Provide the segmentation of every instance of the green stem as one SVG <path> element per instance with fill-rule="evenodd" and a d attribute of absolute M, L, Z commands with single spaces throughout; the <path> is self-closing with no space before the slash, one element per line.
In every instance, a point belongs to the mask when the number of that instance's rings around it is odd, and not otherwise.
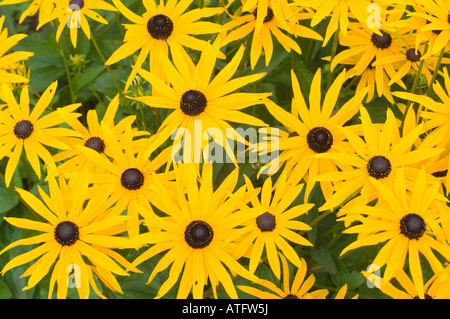
<path fill-rule="evenodd" d="M 336 54 L 338 42 L 339 42 L 339 30 L 336 30 L 336 31 L 333 38 L 332 52 L 331 53 L 330 62 L 333 60 Z M 327 84 L 327 88 L 329 88 L 330 87 L 333 80 L 333 73 L 330 69 L 330 71 Z"/>
<path fill-rule="evenodd" d="M 411 93 L 415 93 L 416 89 L 420 79 L 421 73 L 425 60 L 426 59 L 422 59 L 420 62 L 417 73 L 416 73 L 413 84 L 411 89 Z M 412 101 L 408 101 L 408 102 L 405 109 L 400 127 L 400 132 L 402 133 L 403 131 L 404 123 L 408 112 L 410 107 L 411 107 Z M 428 43 L 426 43 L 424 51 L 424 55 L 426 52 L 428 47 Z"/>
<path fill-rule="evenodd" d="M 247 37 L 244 51 L 243 55 L 239 68 L 239 77 L 241 77 L 245 66 L 246 62 L 250 55 L 250 51 L 252 39 L 252 37 L 250 33 Z"/>
<path fill-rule="evenodd" d="M 432 88 L 437 76 L 439 69 L 441 63 L 445 52 L 445 48 L 442 48 L 435 68 L 428 88 L 425 95 L 428 96 L 431 92 Z"/>
<path fill-rule="evenodd" d="M 223 15 L 223 13 L 221 13 L 218 18 L 218 24 L 221 25 L 222 25 Z M 223 7 L 222 8 L 225 6 L 224 1 L 225 0 L 219 0 L 219 7 Z"/>
<path fill-rule="evenodd" d="M 314 40 L 311 39 L 309 44 L 308 49 L 306 53 L 305 63 L 306 67 L 309 67 L 311 61 L 312 53 L 314 46 L 315 43 Z"/>
<path fill-rule="evenodd" d="M 125 101 L 125 103 L 129 110 L 131 114 L 134 114 L 133 110 L 132 110 L 128 100 L 125 96 L 125 95 L 110 67 L 110 66 L 105 64 L 106 60 L 104 55 L 99 46 L 95 37 L 93 35 L 91 38 L 93 44 L 105 67 L 118 91 L 122 101 Z"/>
<path fill-rule="evenodd" d="M 75 96 L 72 85 L 72 81 L 70 73 L 69 65 L 68 64 L 68 60 L 64 47 L 64 41 L 65 37 L 63 36 L 61 40 L 61 42 L 59 46 L 60 52 L 63 58 L 63 62 L 67 79 L 70 93 L 71 101 L 72 104 L 75 103 Z"/>
<path fill-rule="evenodd" d="M 445 46 L 441 51 L 439 57 L 432 75 L 432 77 L 427 90 L 425 94 L 425 96 L 429 96 L 430 92 L 431 93 L 433 86 L 433 85 L 436 80 L 441 63 L 445 52 Z M 422 117 L 420 117 L 420 114 L 422 110 L 423 106 L 419 104 L 419 108 L 417 113 L 419 120 L 418 119 L 418 124 L 420 124 L 422 119 Z"/>
<path fill-rule="evenodd" d="M 142 123 L 144 131 L 147 131 L 147 126 L 145 120 L 145 118 L 143 106 L 141 102 L 138 102 L 139 106 L 140 114 L 142 119 Z M 155 128 L 158 129 L 158 128 L 159 127 Z"/>

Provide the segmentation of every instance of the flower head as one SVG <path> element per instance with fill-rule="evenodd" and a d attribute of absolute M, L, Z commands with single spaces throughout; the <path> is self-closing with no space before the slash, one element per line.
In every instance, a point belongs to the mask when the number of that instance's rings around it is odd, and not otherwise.
<path fill-rule="evenodd" d="M 50 284 L 48 298 L 52 298 L 55 284 L 57 284 L 56 298 L 66 298 L 69 287 L 68 283 L 70 271 L 75 265 L 76 269 L 75 283 L 78 289 L 79 298 L 89 298 L 91 286 L 99 296 L 104 298 L 97 286 L 94 274 L 110 288 L 114 291 L 121 292 L 120 285 L 113 275 L 127 276 L 128 274 L 122 267 L 129 268 L 130 264 L 113 249 L 126 247 L 128 239 L 118 235 L 124 231 L 127 216 L 120 216 L 105 218 L 110 206 L 106 200 L 105 193 L 99 193 L 90 200 L 86 200 L 89 191 L 87 173 L 86 169 L 69 183 L 63 179 L 59 179 L 59 184 L 51 173 L 48 178 L 50 194 L 46 194 L 42 189 L 38 187 L 42 201 L 29 192 L 21 189 L 16 190 L 29 207 L 42 219 L 38 221 L 23 218 L 9 217 L 4 219 L 9 223 L 19 228 L 35 230 L 42 233 L 35 236 L 21 239 L 12 243 L 2 250 L 1 254 L 20 245 L 39 245 L 31 250 L 10 260 L 2 270 L 2 274 L 13 268 L 20 266 L 37 259 L 24 273 L 23 277 L 29 277 L 25 290 L 32 288 L 37 284 L 51 271 Z M 73 196 L 68 196 L 72 192 Z"/>

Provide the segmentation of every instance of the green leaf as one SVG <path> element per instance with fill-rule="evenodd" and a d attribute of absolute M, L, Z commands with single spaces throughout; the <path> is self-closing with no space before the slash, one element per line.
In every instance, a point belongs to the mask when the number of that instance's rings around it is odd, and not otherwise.
<path fill-rule="evenodd" d="M 3 181 L 1 181 L 0 186 L 0 203 L 2 203 L 0 206 L 0 215 L 4 214 L 16 206 L 19 202 L 19 200 L 17 196 L 12 189 L 6 187 Z"/>
<path fill-rule="evenodd" d="M 5 282 L 1 281 L 0 282 L 0 299 L 8 299 L 12 297 L 12 294 L 8 286 L 7 286 Z"/>
<path fill-rule="evenodd" d="M 322 266 L 331 274 L 336 274 L 338 270 L 332 256 L 328 250 L 324 247 L 318 246 L 320 247 L 314 247 L 311 251 L 311 255 L 314 260 L 315 261 Z"/>
<path fill-rule="evenodd" d="M 91 82 L 95 80 L 105 69 L 105 66 L 101 65 L 93 67 L 86 68 L 86 69 L 83 73 L 79 73 L 74 76 L 72 80 L 72 87 L 75 93 L 79 91 Z"/>

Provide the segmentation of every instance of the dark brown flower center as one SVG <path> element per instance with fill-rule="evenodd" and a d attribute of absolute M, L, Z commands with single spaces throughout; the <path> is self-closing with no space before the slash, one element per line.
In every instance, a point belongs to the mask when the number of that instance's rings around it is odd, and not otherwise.
<path fill-rule="evenodd" d="M 195 220 L 188 225 L 185 230 L 185 240 L 187 244 L 191 247 L 195 249 L 199 249 L 207 247 L 211 242 L 213 238 L 214 234 L 212 227 L 207 223 L 203 221 L 199 220 Z"/>
<path fill-rule="evenodd" d="M 57 242 L 63 246 L 70 246 L 74 244 L 79 238 L 79 229 L 77 225 L 72 222 L 68 221 L 63 221 L 58 224 L 55 228 L 54 233 L 54 237 Z"/>
<path fill-rule="evenodd" d="M 423 236 L 426 226 L 424 219 L 420 216 L 412 213 L 413 214 L 408 214 L 403 217 L 400 221 L 400 232 L 405 236 L 410 239 L 418 239 Z"/>
<path fill-rule="evenodd" d="M 297 296 L 292 294 L 290 294 L 286 295 L 283 299 L 298 299 L 298 297 Z"/>
<path fill-rule="evenodd" d="M 84 7 L 84 0 L 71 0 L 69 3 L 69 8 L 73 10 L 78 10 Z"/>
<path fill-rule="evenodd" d="M 276 225 L 276 221 L 275 216 L 267 212 L 260 215 L 256 218 L 256 223 L 258 228 L 263 232 L 273 231 L 275 229 Z"/>
<path fill-rule="evenodd" d="M 424 299 L 434 299 L 428 294 L 424 294 Z M 418 296 L 415 296 L 414 299 L 422 299 Z"/>
<path fill-rule="evenodd" d="M 173 30 L 173 24 L 172 20 L 168 17 L 162 14 L 158 14 L 149 19 L 147 23 L 147 29 L 150 34 L 154 39 L 161 40 L 165 40 L 172 34 Z"/>
<path fill-rule="evenodd" d="M 432 173 L 433 176 L 438 178 L 442 177 L 446 177 L 448 173 L 448 168 L 447 170 L 439 171 Z"/>
<path fill-rule="evenodd" d="M 14 133 L 18 138 L 25 139 L 29 137 L 32 134 L 33 130 L 33 125 L 30 121 L 26 120 L 22 120 L 22 121 L 17 122 L 14 128 Z"/>
<path fill-rule="evenodd" d="M 323 127 L 314 127 L 307 135 L 307 142 L 310 149 L 317 153 L 323 153 L 328 151 L 331 147 L 333 143 L 333 137 L 330 131 L 327 129 Z"/>
<path fill-rule="evenodd" d="M 105 145 L 103 140 L 98 137 L 91 137 L 85 142 L 84 146 L 85 146 L 94 150 L 98 152 L 99 153 L 103 153 L 105 148 Z"/>
<path fill-rule="evenodd" d="M 265 23 L 269 22 L 273 19 L 274 15 L 272 10 L 271 8 L 267 8 L 267 12 L 265 17 L 264 18 L 263 23 Z M 256 18 L 257 16 L 257 10 L 256 8 L 253 12 L 254 17 Z"/>
<path fill-rule="evenodd" d="M 416 62 L 420 61 L 421 57 L 421 55 L 420 51 L 417 50 L 417 51 L 413 48 L 411 48 L 407 50 L 406 55 L 407 59 L 412 62 Z"/>
<path fill-rule="evenodd" d="M 143 173 L 139 170 L 135 168 L 129 168 L 124 171 L 121 176 L 121 183 L 123 187 L 129 190 L 135 190 L 139 189 L 143 186 L 144 182 L 144 177 Z"/>
<path fill-rule="evenodd" d="M 205 96 L 202 92 L 195 90 L 187 90 L 182 96 L 180 102 L 180 108 L 183 113 L 190 116 L 195 116 L 201 114 L 205 109 L 207 105 L 207 100 Z"/>
<path fill-rule="evenodd" d="M 392 168 L 391 169 L 391 164 L 390 162 L 386 157 L 382 156 L 374 156 L 368 161 L 367 168 L 368 172 L 370 176 L 375 178 L 378 179 L 387 177 L 390 173 Z"/>
<path fill-rule="evenodd" d="M 374 33 L 372 35 L 371 40 L 374 45 L 378 48 L 384 49 L 389 47 L 391 45 L 392 41 L 392 37 L 387 33 L 383 31 L 380 31 L 381 35 Z"/>

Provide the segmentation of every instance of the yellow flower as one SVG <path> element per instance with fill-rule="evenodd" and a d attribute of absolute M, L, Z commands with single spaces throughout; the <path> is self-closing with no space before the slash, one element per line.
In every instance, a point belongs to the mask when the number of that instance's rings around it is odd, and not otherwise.
<path fill-rule="evenodd" d="M 325 46 L 335 32 L 341 32 L 346 35 L 352 17 L 355 18 L 361 23 L 366 24 L 369 16 L 369 9 L 370 2 L 365 0 L 295 0 L 294 3 L 308 8 L 312 8 L 317 11 L 311 21 L 311 26 L 315 27 L 322 21 L 328 17 L 330 18 L 327 28 L 325 37 L 322 45 Z"/>
<path fill-rule="evenodd" d="M 214 136 L 214 141 L 223 148 L 228 156 L 236 163 L 236 158 L 231 147 L 229 132 L 235 132 L 233 128 L 227 121 L 257 126 L 267 126 L 263 121 L 239 110 L 255 105 L 262 104 L 263 98 L 268 97 L 272 93 L 259 93 L 233 92 L 249 83 L 256 82 L 266 74 L 261 73 L 230 79 L 236 71 L 243 56 L 244 46 L 240 48 L 229 63 L 211 79 L 221 45 L 221 37 L 219 36 L 210 47 L 203 51 L 199 61 L 195 67 L 191 59 L 187 60 L 178 55 L 174 55 L 173 64 L 164 54 L 160 54 L 160 63 L 166 72 L 167 83 L 163 81 L 154 74 L 142 69 L 138 70 L 140 75 L 146 80 L 158 91 L 158 95 L 137 97 L 132 99 L 142 102 L 150 107 L 171 109 L 173 110 L 164 120 L 159 129 L 155 140 L 157 144 L 163 143 L 179 129 L 187 131 L 185 137 L 184 160 L 197 163 L 202 161 L 202 155 L 195 146 L 204 151 L 210 143 L 209 139 L 204 137 L 209 133 Z M 245 141 L 240 135 L 235 134 L 234 139 L 244 143 Z M 180 145 L 175 138 L 174 144 Z M 207 151 L 202 153 L 208 157 Z M 205 157 L 205 161 L 211 160 Z"/>
<path fill-rule="evenodd" d="M 423 1 L 418 1 L 418 5 L 421 8 L 416 12 L 411 13 L 412 16 L 422 18 L 422 23 L 424 24 L 418 31 L 419 34 L 424 33 L 422 37 L 426 41 L 430 40 L 430 49 L 425 55 L 438 55 L 442 50 L 446 51 L 449 45 L 450 33 L 450 15 L 449 0 L 425 0 Z M 428 34 L 428 39 L 423 37 Z M 430 36 L 430 33 L 434 33 L 434 36 Z"/>
<path fill-rule="evenodd" d="M 91 33 L 88 21 L 86 17 L 88 17 L 102 24 L 108 24 L 108 21 L 99 15 L 95 10 L 118 11 L 115 7 L 108 3 L 102 0 L 63 0 L 55 2 L 55 6 L 50 15 L 39 21 L 37 28 L 38 30 L 45 24 L 57 19 L 59 24 L 56 33 L 56 38 L 58 41 L 65 27 L 69 27 L 70 36 L 72 45 L 76 48 L 78 30 L 80 27 L 88 39 L 91 39 Z"/>
<path fill-rule="evenodd" d="M 148 281 L 152 281 L 157 274 L 171 266 L 169 276 L 160 287 L 156 298 L 162 298 L 179 280 L 177 298 L 184 299 L 188 297 L 191 291 L 193 299 L 201 299 L 208 280 L 210 281 L 214 296 L 217 299 L 217 287 L 220 282 L 230 298 L 238 298 L 231 276 L 227 268 L 233 273 L 255 282 L 260 280 L 243 267 L 234 256 L 233 246 L 224 240 L 240 225 L 260 214 L 263 209 L 259 208 L 248 208 L 245 204 L 245 186 L 234 191 L 238 178 L 238 168 L 231 173 L 216 190 L 213 189 L 212 180 L 213 173 L 212 164 L 204 163 L 201 176 L 198 180 L 195 165 L 191 163 L 175 165 L 176 183 L 176 199 L 171 198 L 170 191 L 156 178 L 158 196 L 156 202 L 165 216 L 161 217 L 149 212 L 144 221 L 150 225 L 158 225 L 162 230 L 143 233 L 131 241 L 138 247 L 145 245 L 152 245 L 133 261 L 132 265 L 136 266 L 158 254 L 164 254 L 152 271 Z"/>
<path fill-rule="evenodd" d="M 71 148 L 53 155 L 53 158 L 56 163 L 60 163 L 57 170 L 63 175 L 82 169 L 87 165 L 90 173 L 100 171 L 104 172 L 104 168 L 97 163 L 90 160 L 78 149 L 76 145 L 83 145 L 96 151 L 106 158 L 108 157 L 115 158 L 111 148 L 105 144 L 105 140 L 104 133 L 97 114 L 96 109 L 88 111 L 86 116 L 87 128 L 73 115 L 63 110 L 57 110 L 64 120 L 75 132 L 79 133 L 80 137 L 62 137 L 59 139 Z M 124 135 L 126 130 L 135 121 L 135 116 L 129 116 L 123 119 L 116 124 L 114 120 L 119 106 L 119 95 L 116 95 L 109 104 L 101 122 L 103 122 L 109 127 L 113 134 L 118 140 L 121 146 L 126 142 Z M 132 129 L 132 133 L 133 137 L 148 134 L 147 132 L 142 132 Z M 147 141 L 141 140 L 137 145 L 135 140 L 132 144 L 136 144 L 136 149 L 143 146 Z M 125 140 L 122 144 L 121 140 Z"/>
<path fill-rule="evenodd" d="M 62 136 L 77 136 L 78 134 L 69 129 L 55 126 L 65 122 L 56 110 L 40 117 L 49 105 L 57 89 L 57 82 L 55 81 L 49 86 L 41 96 L 30 113 L 30 100 L 28 91 L 28 87 L 22 88 L 20 96 L 20 103 L 17 103 L 13 94 L 6 84 L 3 84 L 0 98 L 7 103 L 7 107 L 0 118 L 0 156 L 2 157 L 12 150 L 6 169 L 5 176 L 5 182 L 8 187 L 23 150 L 25 150 L 26 157 L 39 179 L 41 175 L 41 171 L 39 157 L 43 160 L 49 170 L 57 177 L 58 172 L 56 166 L 51 154 L 45 146 L 49 146 L 58 149 L 68 149 L 68 146 L 58 139 Z M 72 104 L 62 108 L 70 114 L 82 104 Z"/>
<path fill-rule="evenodd" d="M 249 268 L 250 272 L 254 273 L 260 262 L 264 249 L 270 266 L 276 277 L 280 278 L 280 265 L 277 252 L 281 251 L 288 260 L 298 267 L 301 266 L 300 258 L 292 247 L 288 242 L 289 241 L 298 245 L 309 246 L 313 246 L 310 242 L 298 234 L 298 231 L 309 231 L 311 227 L 295 218 L 308 212 L 315 204 L 302 204 L 289 207 L 298 196 L 303 188 L 303 184 L 295 185 L 288 184 L 286 171 L 283 171 L 277 182 L 277 186 L 273 187 L 272 177 L 268 177 L 264 183 L 262 189 L 259 200 L 256 191 L 248 177 L 244 175 L 246 184 L 250 199 L 253 208 L 262 208 L 264 212 L 246 222 L 241 224 L 242 228 L 232 234 L 226 241 L 236 241 L 237 245 L 234 252 L 239 256 L 245 255 L 249 249 L 250 261 Z"/>
<path fill-rule="evenodd" d="M 19 24 L 23 22 L 25 18 L 36 15 L 39 10 L 38 17 L 38 21 L 42 21 L 48 17 L 51 13 L 55 5 L 55 0 L 3 0 L 0 4 L 0 6 L 5 5 L 14 5 L 26 2 L 31 1 L 28 7 L 21 15 L 19 19 Z"/>
<path fill-rule="evenodd" d="M 375 274 L 369 272 L 363 271 L 363 275 L 374 282 L 382 292 L 393 299 L 448 299 L 448 288 L 448 277 L 444 278 L 444 272 L 438 275 L 434 275 L 424 284 L 422 283 L 419 290 L 414 283 L 403 269 L 399 269 L 391 282 L 380 277 Z M 420 290 L 424 293 L 423 298 L 419 294 Z"/>
<path fill-rule="evenodd" d="M 279 149 L 282 151 L 278 159 L 280 165 L 287 164 L 283 169 L 289 172 L 289 183 L 298 184 L 303 177 L 306 183 L 305 198 L 306 203 L 315 184 L 314 178 L 319 174 L 335 172 L 347 168 L 338 161 L 331 159 L 316 158 L 312 155 L 326 153 L 340 153 L 349 148 L 348 142 L 345 141 L 346 137 L 337 127 L 342 126 L 354 116 L 362 105 L 361 102 L 365 95 L 367 90 L 362 90 L 347 102 L 339 109 L 335 110 L 337 100 L 346 76 L 345 70 L 334 80 L 322 102 L 321 91 L 321 69 L 319 68 L 313 78 L 309 98 L 309 109 L 302 94 L 296 74 L 291 70 L 293 92 L 292 109 L 290 113 L 267 99 L 266 105 L 270 113 L 289 130 L 289 134 L 281 131 L 279 141 Z M 321 181 L 321 188 L 325 198 L 330 198 L 331 182 Z"/>
<path fill-rule="evenodd" d="M 128 276 L 128 273 L 121 267 L 130 268 L 130 263 L 113 249 L 126 247 L 128 243 L 128 238 L 117 236 L 123 231 L 127 216 L 119 216 L 104 218 L 110 208 L 106 200 L 108 194 L 102 193 L 97 193 L 86 204 L 86 197 L 89 192 L 87 170 L 82 173 L 68 183 L 60 177 L 59 186 L 52 174 L 48 175 L 48 181 L 50 193 L 46 194 L 38 185 L 41 200 L 29 192 L 21 189 L 16 190 L 29 207 L 39 216 L 41 220 L 36 221 L 23 218 L 5 217 L 6 221 L 16 227 L 42 232 L 36 236 L 20 239 L 12 243 L 2 250 L 0 254 L 21 245 L 39 245 L 31 250 L 13 258 L 2 268 L 2 274 L 13 268 L 26 264 L 38 258 L 25 272 L 22 277 L 30 277 L 24 290 L 32 288 L 42 280 L 45 275 L 51 271 L 50 283 L 48 298 L 52 298 L 55 283 L 57 283 L 57 298 L 66 298 L 69 286 L 68 281 L 71 269 L 75 266 L 75 283 L 80 298 L 89 298 L 91 286 L 98 295 L 105 298 L 98 289 L 93 273 L 111 289 L 115 291 L 122 292 L 119 284 L 113 275 Z M 75 196 L 68 196 L 71 192 Z"/>
<path fill-rule="evenodd" d="M 111 160 L 96 150 L 84 145 L 76 145 L 77 150 L 93 163 L 102 167 L 102 171 L 97 170 L 95 173 L 89 173 L 89 181 L 95 185 L 99 191 L 109 192 L 111 196 L 108 201 L 115 203 L 110 216 L 119 216 L 126 210 L 128 218 L 127 229 L 129 237 L 136 237 L 139 233 L 139 228 L 141 221 L 138 216 L 142 215 L 144 218 L 148 211 L 153 211 L 150 204 L 156 201 L 152 178 L 152 174 L 154 173 L 170 160 L 170 156 L 171 148 L 166 148 L 155 158 L 151 160 L 149 159 L 153 152 L 159 145 L 155 145 L 151 139 L 147 139 L 148 143 L 136 153 L 136 149 L 132 141 L 131 125 L 126 126 L 123 138 L 120 142 L 106 122 L 102 122 L 101 126 L 105 143 L 110 149 Z M 159 173 L 167 180 L 171 177 L 168 173 Z M 146 210 L 139 210 L 138 205 L 143 206 Z"/>
<path fill-rule="evenodd" d="M 424 298 L 423 276 L 419 253 L 424 256 L 435 273 L 443 271 L 443 266 L 432 249 L 446 258 L 450 258 L 450 246 L 446 243 L 444 233 L 439 223 L 434 203 L 438 201 L 446 201 L 445 197 L 439 194 L 439 183 L 435 183 L 430 186 L 426 186 L 426 173 L 424 169 L 420 170 L 416 180 L 410 192 L 407 186 L 407 182 L 403 169 L 398 169 L 395 175 L 394 185 L 388 187 L 373 177 L 369 178 L 370 183 L 378 190 L 382 205 L 378 207 L 359 205 L 346 209 L 346 213 L 352 215 L 352 219 L 359 220 L 357 224 L 345 230 L 344 233 L 356 234 L 360 235 L 355 241 L 342 250 L 341 255 L 351 250 L 368 245 L 384 244 L 377 254 L 372 263 L 381 268 L 386 265 L 383 278 L 387 282 L 394 276 L 398 270 L 403 268 L 407 254 L 409 257 L 409 268 L 418 296 Z M 448 211 L 442 212 L 448 216 L 449 208 L 444 205 Z M 357 213 L 360 217 L 355 217 Z"/>
<path fill-rule="evenodd" d="M 9 37 L 8 36 L 8 30 L 3 27 L 5 16 L 0 16 L 0 43 L 2 43 L 0 50 L 0 83 L 6 83 L 12 89 L 14 84 L 21 84 L 28 83 L 29 79 L 25 74 L 21 74 L 21 64 L 19 64 L 35 54 L 33 52 L 17 51 L 10 53 L 6 53 L 12 48 L 21 40 L 28 36 L 25 34 L 15 34 Z"/>
<path fill-rule="evenodd" d="M 361 74 L 370 67 L 374 67 L 374 76 L 376 91 L 379 97 L 384 95 L 385 86 L 384 81 L 384 76 L 385 72 L 391 78 L 396 77 L 396 71 L 392 63 L 376 64 L 372 64 L 373 62 L 396 55 L 400 54 L 400 38 L 410 31 L 406 28 L 397 29 L 385 27 L 375 30 L 368 28 L 366 24 L 361 23 L 351 22 L 349 25 L 349 30 L 346 35 L 342 34 L 339 37 L 339 43 L 343 46 L 347 48 L 339 52 L 331 61 L 330 67 L 332 71 L 339 64 L 355 63 L 353 68 L 349 70 L 349 76 L 357 76 Z M 387 22 L 399 19 L 398 14 L 395 12 L 386 18 Z M 406 88 L 402 81 L 397 79 L 396 83 Z"/>
<path fill-rule="evenodd" d="M 216 33 L 222 30 L 221 25 L 206 21 L 198 21 L 199 19 L 209 17 L 223 12 L 224 8 L 202 8 L 195 9 L 185 12 L 194 0 L 169 1 L 166 5 L 162 0 L 158 6 L 154 0 L 143 0 L 142 3 L 145 8 L 146 12 L 141 15 L 138 15 L 127 8 L 118 0 L 112 0 L 117 9 L 133 24 L 125 24 L 126 31 L 123 44 L 112 54 L 106 62 L 106 65 L 110 65 L 122 60 L 140 50 L 132 71 L 126 83 L 124 91 L 127 91 L 129 86 L 137 73 L 137 69 L 139 69 L 149 56 L 150 71 L 160 77 L 164 74 L 160 61 L 159 54 L 163 53 L 167 56 L 169 53 L 169 48 L 172 55 L 176 55 L 185 59 L 190 59 L 184 47 L 190 48 L 194 50 L 203 51 L 211 44 L 194 36 L 205 34 Z"/>
<path fill-rule="evenodd" d="M 222 44 L 223 46 L 231 42 L 243 38 L 248 35 L 253 31 L 250 52 L 250 63 L 252 70 L 256 65 L 264 49 L 266 67 L 268 66 L 273 54 L 273 47 L 272 34 L 288 53 L 293 50 L 300 54 L 302 53 L 300 47 L 291 36 L 308 38 L 322 41 L 322 37 L 315 31 L 300 24 L 289 21 L 289 18 L 295 17 L 297 14 L 302 18 L 302 14 L 298 14 L 299 8 L 292 5 L 286 6 L 284 13 L 281 7 L 285 7 L 277 1 L 271 1 L 260 7 L 260 5 L 251 7 L 247 5 L 256 1 L 244 1 L 244 7 L 251 13 L 244 15 L 235 17 L 229 22 L 224 25 L 225 30 L 232 30 L 225 37 Z M 267 7 L 265 16 L 261 13 L 264 7 Z"/>
<path fill-rule="evenodd" d="M 301 264 L 297 267 L 297 271 L 292 284 L 290 283 L 289 268 L 286 258 L 280 253 L 280 257 L 283 267 L 283 289 L 280 288 L 272 282 L 264 279 L 260 279 L 260 285 L 272 291 L 270 292 L 265 291 L 252 287 L 239 285 L 238 288 L 244 292 L 260 299 L 325 299 L 329 292 L 325 289 L 321 289 L 313 291 L 310 291 L 315 282 L 315 277 L 312 273 L 305 281 L 307 270 L 307 266 L 304 258 L 301 258 Z"/>
<path fill-rule="evenodd" d="M 374 178 L 386 185 L 393 185 L 396 172 L 402 167 L 408 167 L 406 177 L 409 185 L 416 180 L 417 172 L 416 164 L 422 161 L 442 153 L 444 149 L 435 147 L 429 144 L 424 147 L 411 150 L 413 145 L 423 131 L 423 124 L 418 125 L 415 129 L 404 136 L 400 137 L 397 120 L 391 110 L 387 110 L 387 120 L 379 130 L 371 121 L 369 114 L 365 108 L 361 107 L 360 111 L 364 140 L 345 126 L 340 128 L 346 136 L 353 147 L 353 153 L 326 153 L 313 155 L 318 158 L 329 158 L 348 165 L 352 168 L 337 172 L 325 173 L 316 177 L 316 181 L 344 181 L 334 186 L 334 194 L 318 210 L 323 211 L 337 207 L 346 200 L 359 193 L 358 199 L 362 204 L 366 204 L 378 197 L 378 191 L 369 181 Z"/>

